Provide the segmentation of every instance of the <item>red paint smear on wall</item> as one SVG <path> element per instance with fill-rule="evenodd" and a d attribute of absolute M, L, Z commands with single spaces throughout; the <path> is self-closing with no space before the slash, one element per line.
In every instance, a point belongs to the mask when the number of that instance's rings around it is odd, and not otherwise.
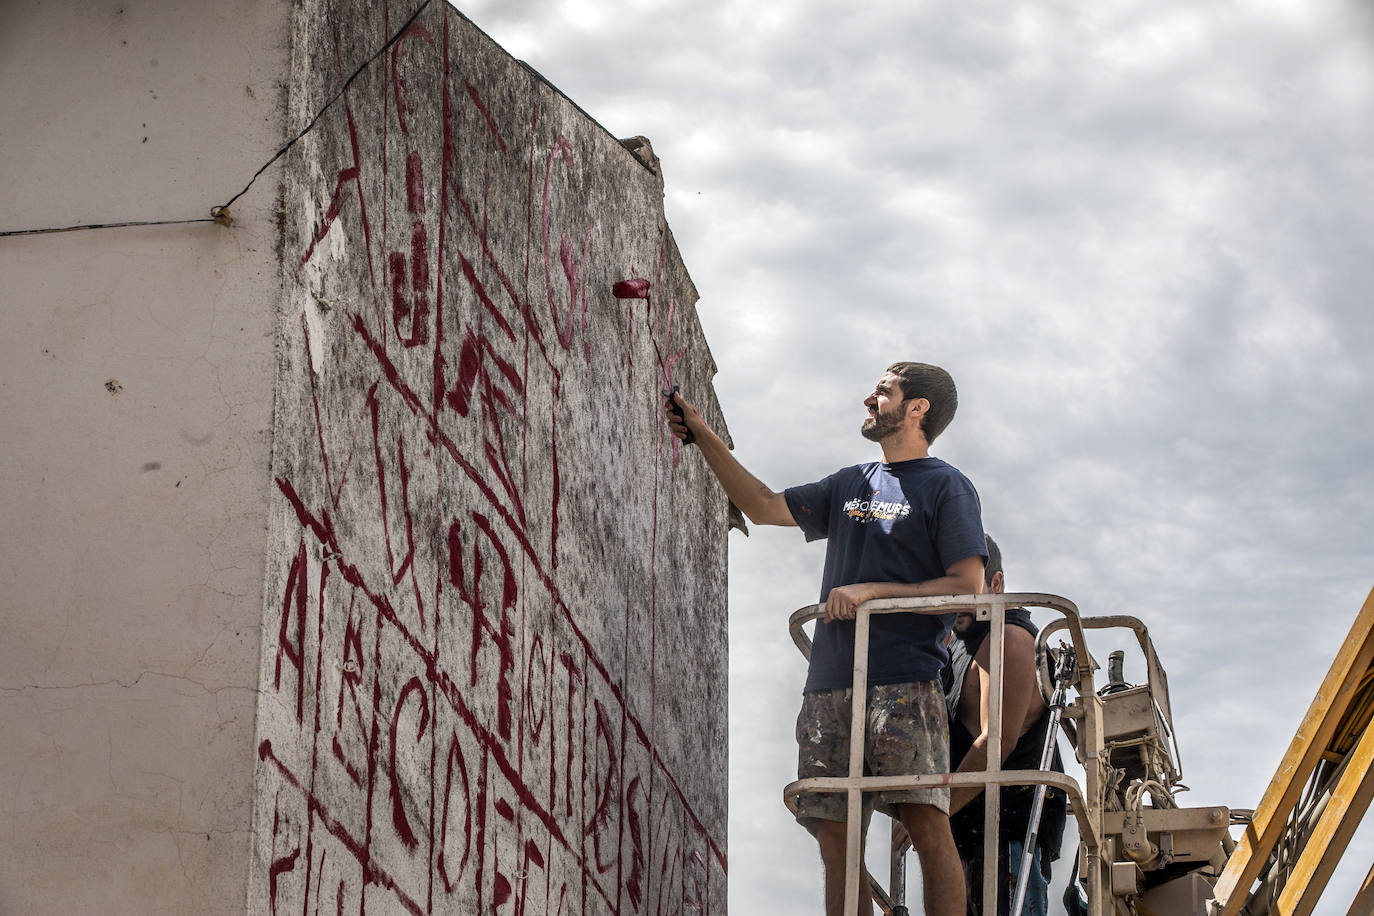
<path fill-rule="evenodd" d="M 274 675 L 274 689 L 280 691 L 283 654 L 296 672 L 296 717 L 298 724 L 303 724 L 304 673 L 303 657 L 304 651 L 306 601 L 307 597 L 305 543 L 301 541 L 296 555 L 290 564 L 283 600 Z M 295 638 L 293 642 L 289 635 L 289 624 L 294 614 L 295 620 Z"/>
<path fill-rule="evenodd" d="M 423 908 L 400 888 L 396 880 L 372 858 L 363 844 L 349 833 L 331 814 L 318 798 L 309 792 L 285 764 L 274 755 L 270 740 L 263 740 L 259 746 L 259 759 L 271 764 L 286 781 L 305 798 L 310 816 L 318 818 L 322 826 L 332 835 L 352 854 L 362 867 L 364 883 L 373 884 L 387 889 L 394 893 L 400 905 L 415 916 L 427 916 Z"/>
<path fill-rule="evenodd" d="M 418 36 L 429 42 L 430 46 L 435 48 L 435 41 L 431 33 L 417 22 L 412 24 L 401 33 L 392 48 L 390 65 L 391 79 L 396 101 L 398 121 L 404 134 L 409 135 L 406 115 L 414 110 L 405 102 L 406 82 L 400 74 L 398 65 L 400 56 L 406 42 Z"/>
<path fill-rule="evenodd" d="M 497 143 L 503 154 L 508 154 L 507 146 L 498 128 L 475 86 L 469 82 L 465 84 L 467 93 L 483 118 L 490 133 Z"/>
<path fill-rule="evenodd" d="M 400 773 L 397 763 L 398 735 L 401 714 L 407 699 L 413 693 L 417 694 L 421 703 L 421 716 L 416 735 L 416 743 L 420 741 L 426 730 L 430 717 L 428 700 L 419 677 L 412 677 L 404 685 L 396 702 L 390 725 L 390 796 L 393 824 L 402 843 L 407 849 L 414 851 L 419 844 L 405 813 L 401 796 Z"/>

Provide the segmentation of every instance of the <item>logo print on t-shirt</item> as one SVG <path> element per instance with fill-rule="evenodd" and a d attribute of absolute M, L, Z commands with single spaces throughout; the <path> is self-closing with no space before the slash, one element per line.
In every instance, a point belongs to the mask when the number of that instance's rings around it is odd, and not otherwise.
<path fill-rule="evenodd" d="M 875 499 L 866 500 L 859 498 L 847 500 L 842 509 L 848 517 L 857 522 L 883 521 L 907 518 L 911 511 L 910 505 L 904 501 L 900 502 L 891 502 Z M 874 496 L 878 495 L 880 491 L 874 490 Z"/>

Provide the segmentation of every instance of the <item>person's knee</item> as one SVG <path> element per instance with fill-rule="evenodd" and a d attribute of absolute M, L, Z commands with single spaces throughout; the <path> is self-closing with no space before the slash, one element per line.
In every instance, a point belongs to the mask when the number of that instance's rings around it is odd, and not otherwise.
<path fill-rule="evenodd" d="M 825 865 L 844 868 L 847 857 L 848 831 L 846 822 L 817 820 L 813 832 L 819 845 L 821 856 Z M 860 850 L 860 860 L 864 859 L 864 849 L 861 841 Z"/>
<path fill-rule="evenodd" d="M 900 812 L 901 820 L 909 835 L 913 848 L 918 852 L 933 845 L 943 846 L 946 840 L 951 837 L 948 815 L 937 807 L 920 804 L 903 806 Z"/>

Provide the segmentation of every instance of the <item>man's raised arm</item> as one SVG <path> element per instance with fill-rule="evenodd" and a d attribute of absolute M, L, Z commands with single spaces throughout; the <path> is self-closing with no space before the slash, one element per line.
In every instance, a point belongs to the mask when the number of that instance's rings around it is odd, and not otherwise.
<path fill-rule="evenodd" d="M 695 436 L 694 443 L 701 451 L 703 457 L 730 499 L 752 523 L 761 525 L 796 526 L 783 494 L 774 492 L 743 467 L 720 438 L 706 423 L 697 408 L 675 391 L 665 402 L 665 414 L 670 431 L 679 439 L 685 439 L 689 430 Z M 680 417 L 674 408 L 675 404 L 681 411 Z"/>

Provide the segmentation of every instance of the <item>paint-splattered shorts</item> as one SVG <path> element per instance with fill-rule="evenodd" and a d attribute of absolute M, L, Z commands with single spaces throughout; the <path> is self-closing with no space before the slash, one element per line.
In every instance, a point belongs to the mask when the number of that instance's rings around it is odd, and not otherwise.
<path fill-rule="evenodd" d="M 869 687 L 865 739 L 865 775 L 884 776 L 945 773 L 949 772 L 948 727 L 946 709 L 939 681 L 932 680 Z M 848 775 L 852 690 L 847 687 L 804 694 L 796 726 L 798 746 L 798 778 L 839 777 Z M 865 820 L 873 807 L 892 816 L 898 804 L 926 804 L 948 813 L 949 793 L 948 787 L 927 787 L 865 795 Z M 799 800 L 796 820 L 810 828 L 813 820 L 846 821 L 847 805 L 845 793 L 804 793 Z"/>

